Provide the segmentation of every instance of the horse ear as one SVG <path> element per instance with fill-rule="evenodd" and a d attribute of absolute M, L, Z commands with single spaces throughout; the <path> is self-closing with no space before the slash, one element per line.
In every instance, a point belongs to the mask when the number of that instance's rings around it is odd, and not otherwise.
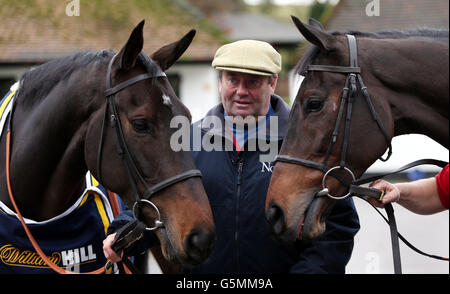
<path fill-rule="evenodd" d="M 171 67 L 181 56 L 190 45 L 196 33 L 195 29 L 192 29 L 183 37 L 180 40 L 164 46 L 152 54 L 151 57 L 161 68 L 164 71 Z"/>
<path fill-rule="evenodd" d="M 120 69 L 128 70 L 135 66 L 136 60 L 138 56 L 142 50 L 143 46 L 143 27 L 146 20 L 142 20 L 133 30 L 127 42 L 124 46 L 120 51 L 116 59 L 119 63 Z"/>
<path fill-rule="evenodd" d="M 319 22 L 314 19 L 310 25 L 302 23 L 297 17 L 290 15 L 295 25 L 300 32 L 305 38 L 306 40 L 320 48 L 324 50 L 328 51 L 332 49 L 335 38 L 334 36 L 325 32 Z M 321 27 L 319 28 L 317 27 L 317 23 Z"/>
<path fill-rule="evenodd" d="M 325 31 L 321 23 L 315 19 L 313 18 L 309 18 L 309 25 L 310 25 L 319 29 L 323 31 Z"/>

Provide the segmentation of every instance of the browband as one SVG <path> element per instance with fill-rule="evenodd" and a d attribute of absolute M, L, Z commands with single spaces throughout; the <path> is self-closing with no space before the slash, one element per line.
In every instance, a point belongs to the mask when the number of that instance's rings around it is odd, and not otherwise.
<path fill-rule="evenodd" d="M 162 77 L 166 77 L 166 73 L 159 71 L 155 74 L 149 73 L 141 74 L 132 78 L 113 87 L 108 89 L 104 92 L 106 97 L 113 95 L 130 86 L 142 80 L 152 78 Z"/>

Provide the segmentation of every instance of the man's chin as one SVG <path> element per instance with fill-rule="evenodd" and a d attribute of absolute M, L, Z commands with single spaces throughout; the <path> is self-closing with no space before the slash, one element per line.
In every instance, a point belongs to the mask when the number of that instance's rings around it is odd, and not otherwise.
<path fill-rule="evenodd" d="M 255 117 L 253 112 L 248 110 L 235 110 L 237 111 L 232 111 L 232 114 L 227 113 L 228 118 L 232 121 L 238 123 L 241 121 Z"/>

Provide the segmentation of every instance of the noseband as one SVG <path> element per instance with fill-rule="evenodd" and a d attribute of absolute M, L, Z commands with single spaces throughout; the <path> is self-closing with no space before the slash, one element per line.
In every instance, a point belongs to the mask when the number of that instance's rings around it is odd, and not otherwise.
<path fill-rule="evenodd" d="M 357 92 L 357 84 L 356 80 L 358 80 L 361 91 L 370 110 L 373 120 L 376 122 L 384 137 L 388 147 L 388 153 L 386 158 L 379 158 L 383 161 L 387 161 L 390 157 L 392 153 L 392 148 L 390 139 L 384 127 L 375 110 L 371 101 L 370 96 L 360 74 L 361 71 L 358 65 L 357 48 L 356 38 L 352 35 L 346 34 L 349 47 L 350 65 L 346 67 L 342 66 L 318 65 L 308 65 L 306 72 L 312 72 L 316 71 L 325 72 L 343 73 L 347 75 L 344 88 L 343 89 L 340 107 L 330 143 L 323 161 L 320 163 L 304 159 L 282 155 L 277 155 L 276 161 L 300 165 L 319 170 L 325 173 L 322 182 L 322 190 L 316 195 L 321 196 L 328 196 L 334 199 L 343 199 L 351 195 L 351 190 L 346 194 L 342 196 L 337 196 L 331 195 L 325 185 L 325 181 L 328 175 L 332 175 L 342 183 L 344 183 L 341 178 L 331 173 L 333 171 L 338 169 L 347 171 L 355 182 L 355 175 L 350 169 L 345 166 L 346 160 L 352 114 L 352 110 L 356 92 Z M 347 103 L 347 111 L 345 120 L 344 137 L 342 146 L 340 164 L 331 168 L 327 166 L 327 162 L 339 134 L 340 126 L 343 116 L 345 105 Z"/>
<path fill-rule="evenodd" d="M 125 140 L 120 120 L 115 103 L 115 95 L 124 89 L 142 80 L 161 77 L 166 77 L 165 73 L 158 69 L 157 73 L 149 73 L 141 74 L 125 81 L 113 87 L 111 73 L 112 69 L 112 65 L 117 55 L 114 55 L 109 63 L 106 76 L 106 87 L 105 94 L 107 102 L 103 120 L 97 159 L 97 170 L 100 183 L 102 176 L 101 170 L 102 150 L 105 129 L 108 112 L 108 106 L 111 113 L 110 118 L 111 125 L 114 130 L 115 136 L 116 148 L 118 153 L 124 162 L 129 180 L 134 191 L 135 198 L 135 202 L 132 208 L 133 214 L 136 219 L 139 219 L 140 209 L 145 205 L 152 207 L 156 212 L 157 216 L 153 227 L 147 227 L 146 230 L 154 230 L 164 225 L 161 219 L 161 215 L 157 206 L 149 200 L 151 196 L 168 187 L 190 178 L 203 176 L 198 169 L 192 169 L 168 178 L 153 186 L 149 187 L 144 178 L 132 155 L 129 150 Z M 145 193 L 139 193 L 138 184 L 133 174 L 137 177 L 138 181 L 145 187 Z"/>

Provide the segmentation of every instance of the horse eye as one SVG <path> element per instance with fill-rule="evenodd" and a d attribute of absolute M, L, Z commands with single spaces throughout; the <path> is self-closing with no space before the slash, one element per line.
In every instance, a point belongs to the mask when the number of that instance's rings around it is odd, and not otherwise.
<path fill-rule="evenodd" d="M 317 112 L 321 110 L 322 109 L 324 104 L 322 99 L 318 98 L 309 98 L 305 101 L 304 105 L 304 109 L 305 113 Z"/>
<path fill-rule="evenodd" d="M 143 119 L 136 119 L 138 120 L 133 120 L 131 123 L 134 130 L 139 133 L 150 133 L 150 129 L 147 120 Z"/>

